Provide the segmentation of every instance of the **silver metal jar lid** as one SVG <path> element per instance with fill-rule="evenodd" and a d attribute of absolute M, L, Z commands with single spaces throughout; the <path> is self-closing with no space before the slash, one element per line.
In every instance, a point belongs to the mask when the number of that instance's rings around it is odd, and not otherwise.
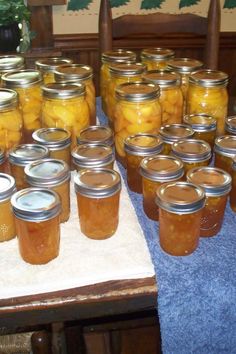
<path fill-rule="evenodd" d="M 187 124 L 191 125 L 191 126 L 195 132 L 199 132 L 212 131 L 216 130 L 216 126 L 217 126 L 216 120 L 213 116 L 203 113 L 196 113 L 194 114 L 186 115 L 183 117 L 183 121 Z"/>
<path fill-rule="evenodd" d="M 193 137 L 194 133 L 194 131 L 190 125 L 184 124 L 179 124 L 175 123 L 177 124 L 168 124 L 160 127 L 159 133 L 161 137 L 165 143 L 173 143 L 179 140 L 185 139 Z"/>
<path fill-rule="evenodd" d="M 41 84 L 42 82 L 42 76 L 40 72 L 36 70 L 29 69 L 14 71 L 4 74 L 2 77 L 3 84 L 8 88 L 25 88 L 36 85 L 37 84 Z"/>
<path fill-rule="evenodd" d="M 9 153 L 9 160 L 12 164 L 20 166 L 24 166 L 29 163 L 37 160 L 45 158 L 49 156 L 49 152 L 48 148 L 42 145 L 36 144 L 22 144 L 13 148 Z"/>
<path fill-rule="evenodd" d="M 73 82 L 87 80 L 93 77 L 93 70 L 90 66 L 82 64 L 64 64 L 57 68 L 54 73 L 55 81 L 58 82 Z"/>
<path fill-rule="evenodd" d="M 88 143 L 97 144 L 102 143 L 111 146 L 113 146 L 114 142 L 114 134 L 111 128 L 107 126 L 97 125 L 93 125 L 95 126 L 88 126 L 87 128 L 80 130 L 80 134 L 77 138 L 77 143 L 80 144 L 90 144 Z"/>
<path fill-rule="evenodd" d="M 201 70 L 196 71 L 189 76 L 189 82 L 203 87 L 205 87 L 226 86 L 228 82 L 229 77 L 228 76 L 225 72 L 219 71 L 217 70 L 203 69 Z"/>
<path fill-rule="evenodd" d="M 3 173 L 0 173 L 0 202 L 2 202 L 9 199 L 16 190 L 16 188 L 15 179 L 11 176 L 7 174 Z"/>
<path fill-rule="evenodd" d="M 74 181 L 75 191 L 85 196 L 92 198 L 105 198 L 113 195 L 120 191 L 121 187 L 121 179 L 119 173 L 113 170 L 109 169 L 99 168 L 93 169 L 85 169 L 78 172 L 75 176 Z"/>
<path fill-rule="evenodd" d="M 147 68 L 145 64 L 141 63 L 120 63 L 122 64 L 118 64 L 109 67 L 110 74 L 115 76 L 130 77 L 134 76 L 141 75 L 145 72 Z"/>
<path fill-rule="evenodd" d="M 229 116 L 225 118 L 225 131 L 230 134 L 236 135 L 236 115 L 232 116 Z"/>
<path fill-rule="evenodd" d="M 172 49 L 162 48 L 146 48 L 148 49 L 143 49 L 141 52 L 141 58 L 156 61 L 160 61 L 170 59 L 174 57 L 175 53 Z"/>
<path fill-rule="evenodd" d="M 172 72 L 168 71 L 150 70 L 151 71 L 147 71 L 143 76 L 143 80 L 147 82 L 152 83 L 156 85 L 158 85 L 162 88 L 167 88 L 171 87 L 180 86 L 181 79 L 179 75 L 179 74 Z"/>
<path fill-rule="evenodd" d="M 236 154 L 236 136 L 230 135 L 224 135 L 216 138 L 215 141 L 214 150 L 215 152 L 228 157 L 234 157 Z"/>
<path fill-rule="evenodd" d="M 125 152 L 131 155 L 142 156 L 147 156 L 160 153 L 162 151 L 163 147 L 163 143 L 162 139 L 158 136 L 153 134 L 145 133 L 140 133 L 130 136 L 128 136 L 124 141 L 124 148 Z"/>
<path fill-rule="evenodd" d="M 14 108 L 18 106 L 19 100 L 18 93 L 15 91 L 10 89 L 0 88 L 0 111 L 9 108 Z"/>
<path fill-rule="evenodd" d="M 203 62 L 200 61 L 195 59 L 187 58 L 174 58 L 170 60 L 169 60 L 167 64 L 167 68 L 168 70 L 172 70 L 179 73 L 184 74 L 189 74 L 195 71 L 200 69 L 203 65 Z"/>
<path fill-rule="evenodd" d="M 203 140 L 193 139 L 184 139 L 176 142 L 172 145 L 172 151 L 173 155 L 179 158 L 184 162 L 202 162 L 211 158 L 211 148 L 209 144 Z"/>
<path fill-rule="evenodd" d="M 127 61 L 131 62 L 135 62 L 136 60 L 136 55 L 134 52 L 122 49 L 117 49 L 115 50 L 107 51 L 103 53 L 102 54 L 102 62 L 107 62 L 111 63 L 113 62 L 118 63 L 127 62 Z"/>
<path fill-rule="evenodd" d="M 161 208 L 169 212 L 175 213 L 188 214 L 195 212 L 203 208 L 205 204 L 205 195 L 204 191 L 200 186 L 187 182 L 171 182 L 161 185 L 158 189 L 156 193 L 157 194 L 156 201 L 157 205 Z"/>
<path fill-rule="evenodd" d="M 4 56 L 0 56 L 0 72 L 8 72 L 8 71 L 21 69 L 24 65 L 24 59 L 22 56 L 14 55 L 2 55 Z"/>
<path fill-rule="evenodd" d="M 78 166 L 81 168 L 88 168 L 103 167 L 108 164 L 113 162 L 115 158 L 114 155 L 113 149 L 109 146 L 102 144 L 82 144 L 77 146 L 72 150 L 71 154 L 73 158 L 73 162 Z"/>
<path fill-rule="evenodd" d="M 60 199 L 57 193 L 50 189 L 46 188 L 27 188 L 19 191 L 14 194 L 11 199 L 11 203 L 13 208 L 13 212 L 16 217 L 20 219 L 32 222 L 37 221 L 43 221 L 48 220 L 58 215 L 61 211 L 61 204 Z"/>
<path fill-rule="evenodd" d="M 53 72 L 60 66 L 64 64 L 70 64 L 74 61 L 73 60 L 69 58 L 57 57 L 48 57 L 50 58 L 45 58 L 37 60 L 35 63 L 37 70 L 39 70 L 43 72 Z"/>
<path fill-rule="evenodd" d="M 68 99 L 76 97 L 84 96 L 85 94 L 85 85 L 81 83 L 76 84 L 74 83 L 49 83 L 43 86 L 42 87 L 42 91 L 43 97 L 59 99 Z"/>
<path fill-rule="evenodd" d="M 158 98 L 160 95 L 160 88 L 154 84 L 142 82 L 131 82 L 127 83 L 124 83 L 120 85 L 117 86 L 115 90 L 115 94 L 117 99 L 132 102 L 140 102 L 147 101 L 149 100 Z"/>
<path fill-rule="evenodd" d="M 46 146 L 48 149 L 53 151 L 56 150 L 65 148 L 69 146 L 71 142 L 71 134 L 68 130 L 61 128 L 41 128 L 33 132 L 32 136 L 34 141 L 39 144 Z"/>

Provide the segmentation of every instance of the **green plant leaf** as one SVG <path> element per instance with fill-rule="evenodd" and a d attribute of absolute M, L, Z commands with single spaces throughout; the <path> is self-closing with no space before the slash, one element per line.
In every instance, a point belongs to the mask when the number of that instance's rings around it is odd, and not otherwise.
<path fill-rule="evenodd" d="M 161 4 L 166 0 L 142 0 L 140 9 L 150 9 L 161 8 Z"/>
<path fill-rule="evenodd" d="M 69 0 L 67 7 L 67 10 L 76 11 L 81 10 L 88 9 L 88 8 L 90 4 L 91 2 L 92 4 L 92 0 Z"/>
<path fill-rule="evenodd" d="M 180 0 L 179 6 L 179 10 L 180 9 L 184 7 L 187 7 L 198 4 L 200 1 L 201 0 Z"/>
<path fill-rule="evenodd" d="M 129 0 L 110 0 L 111 7 L 114 8 L 122 6 L 127 4 L 131 1 Z"/>
<path fill-rule="evenodd" d="M 236 8 L 236 0 L 225 0 L 223 8 L 232 9 L 232 8 Z"/>

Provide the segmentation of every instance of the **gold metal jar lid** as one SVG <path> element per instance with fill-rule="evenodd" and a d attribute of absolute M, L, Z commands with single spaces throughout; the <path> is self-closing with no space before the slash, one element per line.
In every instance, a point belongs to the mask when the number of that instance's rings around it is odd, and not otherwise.
<path fill-rule="evenodd" d="M 141 58 L 143 59 L 147 59 L 155 61 L 160 61 L 170 59 L 174 57 L 175 53 L 172 49 L 162 48 L 146 48 L 148 49 L 143 49 L 141 52 Z"/>
<path fill-rule="evenodd" d="M 23 70 L 14 71 L 7 73 L 2 76 L 3 85 L 9 88 L 21 88 L 19 87 L 25 88 L 38 84 L 42 84 L 42 76 L 40 72 L 35 70 L 27 69 Z"/>
<path fill-rule="evenodd" d="M 228 76 L 225 72 L 219 71 L 217 70 L 203 69 L 201 70 L 196 71 L 189 76 L 189 82 L 203 87 L 205 87 L 226 86 L 228 82 L 229 77 Z"/>
<path fill-rule="evenodd" d="M 42 91 L 43 97 L 45 97 L 55 99 L 68 99 L 83 96 L 85 95 L 85 85 L 81 83 L 76 84 L 68 83 L 49 83 L 43 86 L 42 87 Z"/>
<path fill-rule="evenodd" d="M 179 75 L 176 73 L 168 71 L 150 70 L 151 71 L 147 71 L 143 76 L 143 79 L 144 81 L 158 85 L 162 88 L 166 88 L 171 87 L 180 86 L 181 79 Z"/>
<path fill-rule="evenodd" d="M 127 62 L 127 61 L 131 62 L 135 62 L 136 60 L 136 55 L 134 52 L 122 49 L 117 49 L 115 50 L 107 51 L 103 53 L 102 54 L 102 62 L 106 62 L 113 63 L 111 62 L 118 63 Z"/>
<path fill-rule="evenodd" d="M 229 157 L 234 157 L 236 154 L 236 136 L 230 135 L 222 135 L 224 136 L 217 137 L 215 140 L 214 151 L 219 154 Z"/>
<path fill-rule="evenodd" d="M 230 134 L 236 135 L 236 115 L 234 116 L 230 116 L 225 118 L 225 131 Z"/>
<path fill-rule="evenodd" d="M 34 141 L 37 143 L 45 146 L 51 150 L 55 150 L 62 149 L 70 145 L 71 141 L 71 134 L 68 130 L 61 128 L 53 127 L 55 128 L 41 128 L 33 132 L 32 136 Z"/>
<path fill-rule="evenodd" d="M 130 136 L 128 136 L 124 141 L 124 148 L 125 152 L 131 155 L 142 156 L 147 156 L 160 153 L 162 151 L 163 147 L 163 143 L 162 139 L 158 136 L 153 134 L 145 133 L 140 133 Z"/>
<path fill-rule="evenodd" d="M 150 83 L 140 82 L 133 82 L 135 83 L 129 82 L 131 83 L 124 83 L 120 85 L 117 86 L 115 90 L 115 94 L 117 99 L 132 102 L 140 102 L 147 101 L 149 100 L 158 98 L 160 95 L 160 90 L 159 86 Z"/>
<path fill-rule="evenodd" d="M 110 74 L 114 76 L 129 77 L 140 75 L 141 75 L 146 71 L 147 67 L 145 64 L 141 63 L 120 63 L 122 64 L 117 64 L 109 67 Z"/>
<path fill-rule="evenodd" d="M 200 61 L 195 59 L 187 58 L 174 58 L 169 61 L 168 60 L 167 68 L 168 70 L 172 70 L 181 74 L 188 74 L 200 69 L 203 65 L 203 62 Z"/>
<path fill-rule="evenodd" d="M 19 98 L 17 92 L 13 90 L 9 89 L 0 88 L 0 111 L 9 108 L 16 108 L 19 102 Z"/>
<path fill-rule="evenodd" d="M 74 164 L 81 168 L 90 168 L 103 167 L 115 161 L 113 160 L 115 159 L 113 149 L 109 146 L 102 144 L 82 144 L 77 146 L 72 150 L 71 155 L 72 155 Z"/>
<path fill-rule="evenodd" d="M 64 64 L 59 67 L 55 70 L 54 75 L 56 82 L 72 82 L 81 81 L 89 79 L 93 77 L 93 70 L 90 66 L 82 64 Z"/>
<path fill-rule="evenodd" d="M 37 70 L 39 70 L 43 72 L 53 72 L 60 66 L 64 64 L 69 64 L 73 63 L 73 60 L 69 58 L 57 57 L 48 57 L 50 58 L 45 58 L 37 60 L 35 63 Z"/>
<path fill-rule="evenodd" d="M 202 140 L 194 139 L 183 139 L 185 140 L 180 140 L 176 142 L 172 145 L 172 151 L 173 155 L 179 158 L 184 162 L 201 162 L 210 159 L 211 155 L 211 149 L 210 145 L 206 142 Z"/>
<path fill-rule="evenodd" d="M 9 153 L 9 160 L 12 164 L 20 166 L 24 166 L 31 162 L 35 161 L 39 159 L 47 158 L 49 155 L 49 151 L 47 147 L 37 144 L 22 144 L 13 148 Z"/>
<path fill-rule="evenodd" d="M 215 131 L 217 125 L 216 120 L 213 116 L 203 113 L 194 113 L 196 114 L 185 115 L 183 118 L 184 123 L 191 125 L 191 126 L 195 132 L 202 132 Z"/>
<path fill-rule="evenodd" d="M 14 70 L 22 69 L 24 66 L 24 59 L 22 56 L 14 55 L 2 55 L 4 56 L 0 56 L 0 72 L 6 72 Z"/>
<path fill-rule="evenodd" d="M 109 146 L 113 146 L 114 142 L 114 133 L 110 127 L 106 126 L 99 125 L 95 125 L 93 126 L 88 126 L 87 128 L 80 130 L 80 134 L 77 138 L 77 143 L 80 144 L 90 144 L 88 143 L 95 144 L 100 144 L 98 143 L 104 144 Z"/>
<path fill-rule="evenodd" d="M 161 137 L 165 143 L 169 143 L 171 144 L 179 140 L 193 137 L 194 133 L 194 131 L 191 126 L 190 126 L 186 124 L 179 124 L 175 123 L 177 124 L 171 124 L 165 125 L 160 127 L 159 133 Z"/>
<path fill-rule="evenodd" d="M 0 173 L 0 202 L 2 202 L 9 199 L 16 190 L 16 188 L 15 179 L 11 176 L 7 174 L 3 173 Z"/>

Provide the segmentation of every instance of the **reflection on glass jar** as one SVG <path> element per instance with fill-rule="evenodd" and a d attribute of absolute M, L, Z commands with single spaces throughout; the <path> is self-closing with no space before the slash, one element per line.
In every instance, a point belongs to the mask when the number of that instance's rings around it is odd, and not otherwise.
<path fill-rule="evenodd" d="M 0 79 L 3 74 L 18 70 L 24 69 L 24 67 L 25 61 L 23 57 L 19 55 L 2 55 L 4 56 L 0 56 Z"/>
<path fill-rule="evenodd" d="M 15 237 L 16 235 L 15 225 L 13 212 L 12 211 L 10 199 L 13 194 L 16 190 L 15 181 L 13 177 L 9 175 L 4 173 L 0 173 L 0 242 L 7 241 Z"/>
<path fill-rule="evenodd" d="M 40 59 L 35 62 L 36 69 L 40 71 L 42 75 L 44 84 L 55 82 L 54 73 L 57 68 L 61 65 L 66 64 L 70 64 L 73 62 L 72 59 L 68 58 L 58 57 L 50 57 L 46 58 Z"/>
<path fill-rule="evenodd" d="M 225 134 L 228 135 L 236 135 L 236 115 L 234 116 L 229 116 L 225 118 Z"/>
<path fill-rule="evenodd" d="M 114 133 L 110 127 L 106 126 L 98 125 L 94 125 L 96 126 L 90 126 L 82 130 L 78 138 L 78 144 L 104 144 L 113 147 L 114 143 Z"/>
<path fill-rule="evenodd" d="M 185 124 L 172 124 L 168 125 L 165 125 L 160 127 L 159 134 L 162 139 L 164 143 L 164 147 L 162 153 L 162 154 L 169 155 L 171 152 L 172 148 L 172 144 L 180 140 L 191 138 L 193 137 L 194 133 L 193 129 L 189 125 Z"/>
<path fill-rule="evenodd" d="M 146 65 L 148 70 L 162 70 L 166 69 L 169 60 L 173 58 L 175 54 L 175 53 L 172 49 L 162 48 L 146 48 L 148 49 L 143 49 L 141 52 L 141 58 L 142 62 Z"/>
<path fill-rule="evenodd" d="M 221 168 L 231 174 L 232 169 L 233 159 L 236 155 L 236 136 L 225 135 L 215 139 L 215 144 L 214 148 L 215 156 L 215 166 L 219 168 Z"/>

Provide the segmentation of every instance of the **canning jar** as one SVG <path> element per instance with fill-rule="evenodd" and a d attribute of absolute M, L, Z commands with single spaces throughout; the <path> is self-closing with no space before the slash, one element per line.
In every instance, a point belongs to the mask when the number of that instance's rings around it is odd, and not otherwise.
<path fill-rule="evenodd" d="M 47 158 L 49 155 L 49 150 L 45 147 L 41 145 L 37 144 L 22 144 L 13 148 L 9 153 L 10 172 L 15 179 L 16 185 L 18 190 L 29 187 L 25 177 L 24 169 L 27 164 L 37 160 Z"/>
<path fill-rule="evenodd" d="M 73 63 L 73 60 L 69 58 L 57 57 L 50 57 L 46 58 L 40 59 L 35 62 L 36 69 L 41 72 L 43 79 L 44 84 L 55 82 L 54 73 L 57 68 L 61 65 L 65 64 L 69 64 Z"/>
<path fill-rule="evenodd" d="M 85 99 L 87 103 L 89 108 L 90 118 L 90 124 L 96 124 L 96 114 L 95 87 L 93 81 L 93 70 L 90 66 L 82 64 L 64 64 L 57 68 L 54 74 L 56 82 L 67 83 L 79 83 L 85 85 Z"/>
<path fill-rule="evenodd" d="M 164 143 L 162 154 L 169 155 L 171 152 L 173 143 L 183 139 L 193 138 L 194 132 L 190 125 L 184 124 L 171 124 L 169 125 L 164 125 L 160 127 L 159 134 L 162 139 Z"/>
<path fill-rule="evenodd" d="M 99 240 L 111 237 L 117 230 L 119 219 L 119 204 L 121 185 L 120 175 L 116 171 L 108 169 L 96 169 L 88 170 L 84 169 L 77 173 L 74 180 L 75 188 L 77 199 L 78 212 L 81 230 L 87 237 Z"/>
<path fill-rule="evenodd" d="M 38 160 L 27 165 L 24 170 L 26 176 L 26 180 L 29 186 L 34 187 L 40 187 L 49 188 L 55 191 L 60 197 L 61 205 L 60 222 L 65 222 L 69 219 L 70 213 L 70 172 L 69 167 L 64 161 L 56 159 L 44 159 L 42 160 Z"/>
<path fill-rule="evenodd" d="M 15 237 L 16 235 L 15 225 L 13 211 L 12 213 L 11 203 L 10 201 L 11 197 L 16 190 L 15 181 L 13 177 L 9 175 L 4 173 L 0 173 L 0 242 L 7 241 Z"/>
<path fill-rule="evenodd" d="M 143 158 L 148 156 L 152 156 L 158 154 L 162 151 L 163 146 L 163 142 L 157 135 L 145 133 L 141 133 L 126 137 L 124 141 L 124 148 L 126 157 L 127 177 L 127 182 L 130 189 L 131 190 L 137 193 L 142 193 L 142 179 L 139 170 L 140 164 Z"/>
<path fill-rule="evenodd" d="M 219 168 L 221 168 L 231 174 L 233 159 L 236 155 L 236 136 L 230 135 L 225 135 L 219 137 L 215 139 L 215 144 L 214 148 L 215 156 L 215 166 Z"/>
<path fill-rule="evenodd" d="M 143 76 L 144 81 L 152 83 L 156 85 L 159 85 L 160 89 L 160 95 L 159 100 L 161 105 L 162 111 L 162 125 L 167 124 L 181 123 L 183 116 L 183 95 L 180 86 L 180 76 L 174 72 L 162 71 L 156 71 L 152 70 L 147 72 Z"/>
<path fill-rule="evenodd" d="M 166 252 L 174 256 L 184 256 L 190 254 L 195 251 L 199 243 L 200 227 L 202 212 L 205 202 L 205 194 L 202 188 L 197 185 L 187 182 L 171 182 L 163 185 L 158 188 L 156 201 L 159 208 L 159 235 L 161 248 Z"/>
<path fill-rule="evenodd" d="M 139 133 L 144 133 L 157 134 L 161 124 L 161 107 L 158 99 L 160 94 L 159 87 L 152 84 L 141 82 L 143 83 L 126 83 L 118 86 L 116 90 L 116 96 L 117 102 L 115 106 L 114 117 L 115 145 L 117 157 L 125 167 L 124 138 Z"/>
<path fill-rule="evenodd" d="M 81 84 L 72 84 L 54 83 L 50 83 L 42 87 L 43 96 L 42 113 L 42 123 L 43 127 L 52 128 L 50 127 L 62 128 L 70 131 L 71 135 L 71 150 L 77 145 L 77 138 L 79 135 L 81 130 L 89 125 L 89 110 L 88 105 L 85 99 L 85 86 Z"/>
<path fill-rule="evenodd" d="M 47 263 L 58 256 L 59 252 L 60 236 L 60 230 L 59 215 L 61 210 L 61 206 L 59 197 L 53 190 L 42 188 L 27 188 L 13 194 L 11 201 L 15 218 L 15 222 L 18 239 L 19 249 L 22 259 L 31 264 L 43 264 Z"/>
<path fill-rule="evenodd" d="M 159 216 L 158 207 L 156 203 L 156 191 L 163 183 L 172 182 L 178 180 L 182 178 L 184 174 L 184 167 L 182 161 L 172 156 L 166 155 L 155 155 L 157 156 L 147 157 L 142 160 L 140 164 L 140 174 L 142 178 L 143 208 L 146 215 L 151 219 L 155 221 L 159 221 Z"/>
<path fill-rule="evenodd" d="M 79 145 L 80 144 L 90 144 L 88 143 L 95 144 L 99 144 L 99 143 L 107 145 L 112 147 L 114 144 L 114 133 L 110 127 L 106 126 L 98 125 L 93 125 L 95 126 L 90 126 L 82 130 L 81 131 L 77 141 Z"/>
<path fill-rule="evenodd" d="M 166 69 L 168 61 L 174 57 L 175 53 L 173 50 L 165 48 L 146 48 L 148 49 L 143 49 L 141 52 L 141 59 L 143 63 L 147 65 L 147 69 L 150 70 L 161 70 Z"/>
<path fill-rule="evenodd" d="M 191 74 L 189 78 L 189 86 L 187 100 L 187 114 L 204 113 L 211 115 L 216 119 L 217 123 L 217 135 L 224 134 L 224 130 L 225 118 L 227 114 L 228 106 L 228 95 L 226 86 L 228 82 L 228 75 L 223 72 L 215 70 L 209 70 L 199 70 Z"/>
<path fill-rule="evenodd" d="M 0 149 L 0 172 L 3 173 L 8 173 L 9 171 L 7 165 L 8 167 L 8 163 L 7 158 L 5 154 L 3 149 L 1 147 Z"/>
<path fill-rule="evenodd" d="M 3 74 L 4 74 L 12 71 L 24 69 L 24 67 L 25 61 L 23 57 L 18 55 L 2 55 L 4 56 L 0 56 L 0 79 Z"/>
<path fill-rule="evenodd" d="M 228 135 L 236 135 L 236 115 L 234 116 L 229 116 L 225 118 L 225 134 Z"/>
<path fill-rule="evenodd" d="M 232 181 L 232 188 L 230 194 L 230 204 L 231 208 L 235 213 L 236 211 L 236 158 L 234 157 L 231 171 Z"/>

